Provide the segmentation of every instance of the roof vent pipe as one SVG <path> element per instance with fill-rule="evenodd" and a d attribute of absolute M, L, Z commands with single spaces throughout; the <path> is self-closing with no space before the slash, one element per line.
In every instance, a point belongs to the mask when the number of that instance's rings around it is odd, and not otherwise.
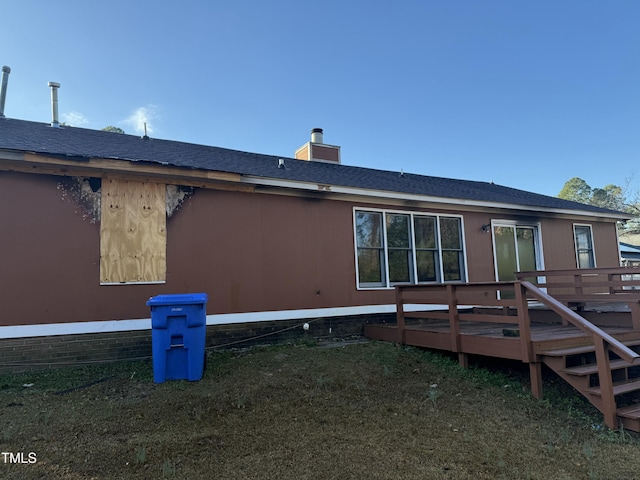
<path fill-rule="evenodd" d="M 11 70 L 9 66 L 2 66 L 2 78 L 0 90 L 0 118 L 5 118 L 4 111 L 8 79 L 9 74 Z"/>
<path fill-rule="evenodd" d="M 311 130 L 311 143 L 317 143 L 322 144 L 323 142 L 323 129 L 321 128 L 315 128 Z"/>
<path fill-rule="evenodd" d="M 60 127 L 58 116 L 58 95 L 57 91 L 61 84 L 54 82 L 49 82 L 48 85 L 51 89 L 51 96 L 52 116 L 52 120 L 51 127 Z"/>

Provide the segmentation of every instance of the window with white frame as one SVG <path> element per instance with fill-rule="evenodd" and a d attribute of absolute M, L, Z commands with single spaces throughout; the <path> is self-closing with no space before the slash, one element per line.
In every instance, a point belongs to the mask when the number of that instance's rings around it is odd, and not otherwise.
<path fill-rule="evenodd" d="M 386 270 L 383 236 L 382 213 L 378 212 L 361 212 L 356 213 L 355 227 L 356 231 L 357 261 L 357 269 L 359 282 L 360 286 L 371 287 L 386 285 L 386 279 L 382 272 Z"/>
<path fill-rule="evenodd" d="M 390 287 L 397 284 L 434 283 L 466 280 L 466 270 L 461 217 L 433 214 L 354 209 L 354 219 L 357 273 L 357 283 L 359 288 Z"/>
<path fill-rule="evenodd" d="M 404 283 L 413 283 L 413 261 L 410 220 L 410 215 L 400 214 L 390 214 L 385 214 L 386 237 L 386 242 L 389 274 L 388 279 L 391 284 Z"/>
<path fill-rule="evenodd" d="M 574 235 L 575 245 L 577 264 L 578 268 L 595 268 L 595 259 L 593 243 L 593 238 L 591 225 L 582 225 L 574 224 Z"/>

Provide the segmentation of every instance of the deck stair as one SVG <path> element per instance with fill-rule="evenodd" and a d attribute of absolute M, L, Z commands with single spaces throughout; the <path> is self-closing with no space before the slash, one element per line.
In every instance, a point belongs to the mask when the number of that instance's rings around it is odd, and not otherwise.
<path fill-rule="evenodd" d="M 607 395 L 607 384 L 610 398 L 614 402 L 615 414 L 614 422 L 629 430 L 640 431 L 640 365 L 637 361 L 631 362 L 621 359 L 614 352 L 609 352 L 608 365 L 605 374 L 611 377 L 601 385 L 599 368 L 594 344 L 578 346 L 560 347 L 538 351 L 540 360 L 578 391 L 606 416 L 609 409 L 606 399 Z M 640 338 L 634 339 L 621 340 L 621 343 L 636 353 L 640 353 Z"/>

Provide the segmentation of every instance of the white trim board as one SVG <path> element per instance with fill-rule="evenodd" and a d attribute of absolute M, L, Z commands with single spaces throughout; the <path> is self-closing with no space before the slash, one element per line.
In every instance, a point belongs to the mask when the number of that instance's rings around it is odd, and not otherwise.
<path fill-rule="evenodd" d="M 312 309 L 253 312 L 207 315 L 206 325 L 240 324 L 257 322 L 336 317 L 344 316 L 389 313 L 396 313 L 396 304 L 388 304 L 386 305 L 374 305 Z M 119 320 L 27 325 L 5 326 L 0 326 L 0 339 L 53 336 L 81 334 L 122 332 L 129 331 L 151 330 L 151 319 L 146 317 L 141 319 Z M 437 310 L 446 309 L 447 305 L 412 305 L 406 304 L 403 311 Z"/>

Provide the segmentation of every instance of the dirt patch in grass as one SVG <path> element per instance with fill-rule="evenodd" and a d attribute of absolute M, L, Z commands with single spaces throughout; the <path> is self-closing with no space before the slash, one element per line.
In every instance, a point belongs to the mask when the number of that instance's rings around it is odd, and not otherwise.
<path fill-rule="evenodd" d="M 211 354 L 203 381 L 153 384 L 151 363 L 136 363 L 0 377 L 0 450 L 13 456 L 0 456 L 0 477 L 7 479 L 214 479 L 557 479 L 640 479 L 640 443 L 635 434 L 601 428 L 601 417 L 574 393 L 548 381 L 544 383 L 551 400 L 537 401 L 528 394 L 527 379 L 517 367 L 461 369 L 447 357 L 412 348 L 399 348 L 388 344 L 370 343 L 330 348 L 303 345 Z M 20 452 L 24 463 L 10 463 Z"/>

